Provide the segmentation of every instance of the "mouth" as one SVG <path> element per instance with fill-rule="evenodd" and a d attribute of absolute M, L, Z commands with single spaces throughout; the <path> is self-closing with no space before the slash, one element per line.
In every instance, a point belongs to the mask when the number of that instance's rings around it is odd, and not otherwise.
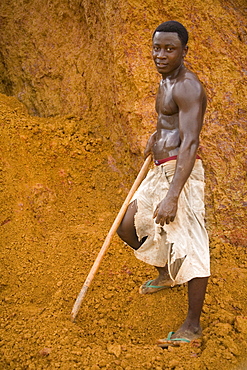
<path fill-rule="evenodd" d="M 157 62 L 156 65 L 158 67 L 163 68 L 168 66 L 168 64 L 164 63 Z"/>

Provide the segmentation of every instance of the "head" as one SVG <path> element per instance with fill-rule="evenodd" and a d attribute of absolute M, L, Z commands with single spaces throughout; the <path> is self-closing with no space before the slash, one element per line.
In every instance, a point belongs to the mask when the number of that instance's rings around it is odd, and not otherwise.
<path fill-rule="evenodd" d="M 188 39 L 188 33 L 184 26 L 178 22 L 174 21 L 169 21 L 163 23 L 157 27 L 153 34 L 153 41 L 152 56 L 158 72 L 162 74 L 163 78 L 173 75 L 183 64 L 184 57 L 186 56 L 188 49 L 187 43 Z"/>
<path fill-rule="evenodd" d="M 184 47 L 187 45 L 188 39 L 188 33 L 185 27 L 180 23 L 176 21 L 168 21 L 159 25 L 155 30 L 152 37 L 153 39 L 157 31 L 158 32 L 172 32 L 177 33 L 183 47 Z"/>

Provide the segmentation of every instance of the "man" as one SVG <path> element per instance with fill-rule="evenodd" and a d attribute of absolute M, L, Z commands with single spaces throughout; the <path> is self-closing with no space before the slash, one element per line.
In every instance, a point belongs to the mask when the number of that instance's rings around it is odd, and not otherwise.
<path fill-rule="evenodd" d="M 151 154 L 154 160 L 154 165 L 138 189 L 130 204 L 118 230 L 118 235 L 130 246 L 134 249 L 136 257 L 156 267 L 159 274 L 157 278 L 143 284 L 140 288 L 140 294 L 148 294 L 183 283 L 188 282 L 188 315 L 179 329 L 175 332 L 170 332 L 167 338 L 158 340 L 158 346 L 164 347 L 190 341 L 201 336 L 200 317 L 204 299 L 208 278 L 210 274 L 208 237 L 204 224 L 204 174 L 201 160 L 197 154 L 200 134 L 207 102 L 206 94 L 196 75 L 187 69 L 184 65 L 184 59 L 188 50 L 188 33 L 183 25 L 175 21 L 168 21 L 158 26 L 153 35 L 153 45 L 152 54 L 157 70 L 162 76 L 156 100 L 157 122 L 156 130 L 149 139 L 145 151 L 145 157 Z"/>

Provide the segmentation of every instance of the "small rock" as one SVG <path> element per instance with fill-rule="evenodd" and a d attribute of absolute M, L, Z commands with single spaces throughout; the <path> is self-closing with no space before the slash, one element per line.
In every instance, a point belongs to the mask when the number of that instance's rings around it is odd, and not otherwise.
<path fill-rule="evenodd" d="M 234 326 L 238 332 L 245 334 L 247 334 L 247 317 L 243 316 L 237 316 L 235 319 Z"/>
<path fill-rule="evenodd" d="M 121 348 L 120 344 L 115 343 L 113 344 L 108 344 L 107 347 L 108 352 L 113 354 L 118 358 L 120 356 L 121 352 Z"/>
<path fill-rule="evenodd" d="M 51 348 L 45 347 L 39 351 L 39 355 L 43 357 L 45 357 L 49 355 L 50 355 L 51 351 L 52 351 Z"/>
<path fill-rule="evenodd" d="M 98 365 L 95 365 L 91 366 L 90 370 L 100 370 L 100 367 Z"/>

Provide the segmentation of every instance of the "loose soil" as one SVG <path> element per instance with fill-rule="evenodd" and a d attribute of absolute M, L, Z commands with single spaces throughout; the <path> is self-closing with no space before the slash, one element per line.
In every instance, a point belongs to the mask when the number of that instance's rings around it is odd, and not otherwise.
<path fill-rule="evenodd" d="M 132 252 L 115 235 L 95 278 L 84 300 L 75 323 L 71 322 L 70 314 L 75 300 L 138 171 L 129 171 L 129 167 L 116 161 L 113 146 L 109 138 L 97 134 L 92 123 L 73 118 L 39 118 L 29 116 L 24 107 L 14 98 L 0 95 L 1 159 L 1 236 L 1 271 L 0 280 L 1 316 L 0 369 L 5 370 L 77 369 L 90 370 L 106 369 L 115 370 L 153 369 L 157 370 L 246 369 L 247 309 L 246 249 L 241 246 L 233 246 L 218 236 L 211 235 L 212 276 L 209 283 L 202 317 L 203 335 L 201 339 L 178 348 L 160 349 L 155 344 L 157 338 L 164 337 L 181 324 L 186 314 L 187 304 L 187 286 L 182 286 L 145 296 L 138 293 L 139 286 L 146 280 L 154 276 L 154 269 L 135 259 Z"/>

